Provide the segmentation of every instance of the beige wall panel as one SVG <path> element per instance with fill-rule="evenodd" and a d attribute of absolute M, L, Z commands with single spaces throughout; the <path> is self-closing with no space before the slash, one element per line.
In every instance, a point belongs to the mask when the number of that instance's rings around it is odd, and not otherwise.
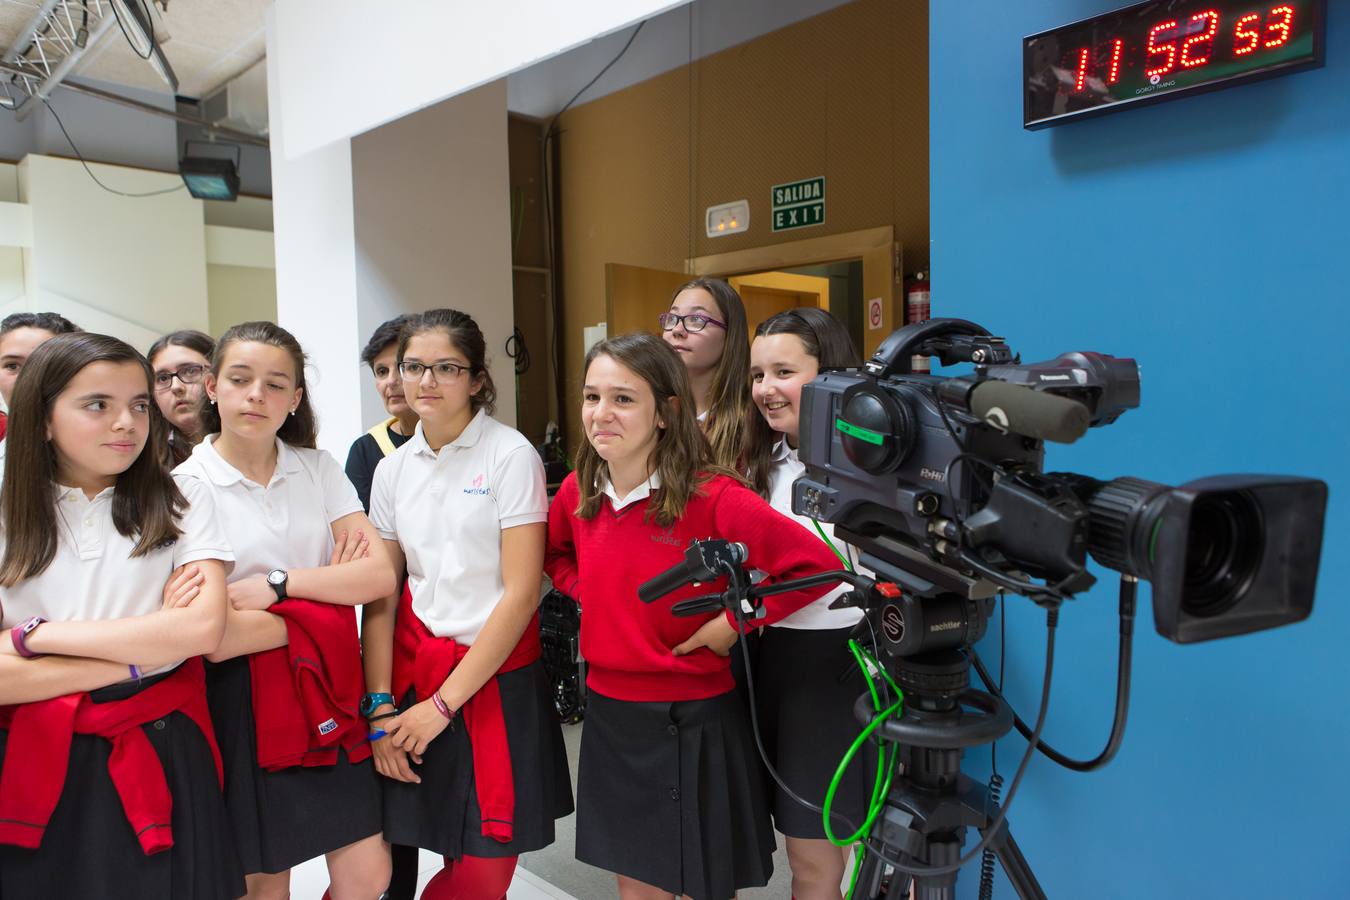
<path fill-rule="evenodd" d="M 928 77 L 926 4 L 883 0 L 859 0 L 667 74 L 567 111 L 559 121 L 565 381 L 569 404 L 578 397 L 583 327 L 605 319 L 605 266 L 612 263 L 683 272 L 687 259 L 891 225 L 904 250 L 906 271 L 927 268 L 928 252 Z M 770 186 L 822 175 L 826 178 L 826 219 L 822 226 L 771 232 Z M 747 197 L 752 226 L 745 232 L 712 240 L 704 236 L 702 219 L 706 206 Z M 569 424 L 575 425 L 575 409 L 568 408 Z"/>
<path fill-rule="evenodd" d="M 207 265 L 207 271 L 210 332 L 213 337 L 218 337 L 230 326 L 247 321 L 277 321 L 277 294 L 275 270 L 271 269 L 225 265 Z"/>

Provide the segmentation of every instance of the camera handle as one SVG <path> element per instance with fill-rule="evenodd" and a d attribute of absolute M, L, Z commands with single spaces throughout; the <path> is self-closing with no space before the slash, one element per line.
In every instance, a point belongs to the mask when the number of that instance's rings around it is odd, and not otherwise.
<path fill-rule="evenodd" d="M 986 328 L 968 320 L 953 318 L 939 318 L 904 326 L 884 339 L 872 357 L 865 363 L 864 368 L 869 375 L 882 378 L 897 374 L 908 374 L 912 371 L 911 364 L 913 355 L 937 355 L 944 366 L 958 362 L 974 362 L 981 365 L 1014 362 L 1011 352 L 1002 338 L 993 336 Z"/>

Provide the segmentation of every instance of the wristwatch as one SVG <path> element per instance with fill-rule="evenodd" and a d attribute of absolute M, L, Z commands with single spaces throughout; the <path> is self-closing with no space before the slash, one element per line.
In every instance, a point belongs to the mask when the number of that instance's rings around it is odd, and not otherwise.
<path fill-rule="evenodd" d="M 48 620 L 40 616 L 34 616 L 15 626 L 11 630 L 11 640 L 15 650 L 20 656 L 27 658 L 34 658 L 42 655 L 28 649 L 25 642 L 27 637 L 40 625 Z"/>
<path fill-rule="evenodd" d="M 280 569 L 274 569 L 267 574 L 267 581 L 276 594 L 278 601 L 282 601 L 287 599 L 287 592 L 288 574 L 286 570 Z"/>
<path fill-rule="evenodd" d="M 367 693 L 361 698 L 359 710 L 362 717 L 370 717 L 378 707 L 385 704 L 394 705 L 394 699 L 391 693 L 383 692 L 376 692 L 374 693 Z"/>

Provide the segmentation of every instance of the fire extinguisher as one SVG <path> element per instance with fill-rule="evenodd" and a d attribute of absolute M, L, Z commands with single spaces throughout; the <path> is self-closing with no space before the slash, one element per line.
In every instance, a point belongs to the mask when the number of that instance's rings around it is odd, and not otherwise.
<path fill-rule="evenodd" d="M 907 283 L 906 294 L 906 324 L 912 324 L 922 322 L 931 318 L 930 285 L 925 272 L 919 272 Z M 911 372 L 926 374 L 930 372 L 930 359 L 926 356 L 916 355 L 912 357 Z"/>

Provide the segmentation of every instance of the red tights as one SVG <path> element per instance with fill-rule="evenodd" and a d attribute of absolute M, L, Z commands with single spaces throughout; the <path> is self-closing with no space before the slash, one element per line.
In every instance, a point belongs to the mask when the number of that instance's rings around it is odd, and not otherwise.
<path fill-rule="evenodd" d="M 445 866 L 429 883 L 421 895 L 421 900 L 503 900 L 511 883 L 518 857 L 488 858 L 465 856 L 458 859 L 445 858 Z"/>
<path fill-rule="evenodd" d="M 503 858 L 483 858 L 466 856 L 456 860 L 444 857 L 444 867 L 428 884 L 420 896 L 421 900 L 504 900 L 513 877 L 518 858 L 514 856 Z M 329 891 L 325 891 L 322 900 L 331 900 Z"/>

